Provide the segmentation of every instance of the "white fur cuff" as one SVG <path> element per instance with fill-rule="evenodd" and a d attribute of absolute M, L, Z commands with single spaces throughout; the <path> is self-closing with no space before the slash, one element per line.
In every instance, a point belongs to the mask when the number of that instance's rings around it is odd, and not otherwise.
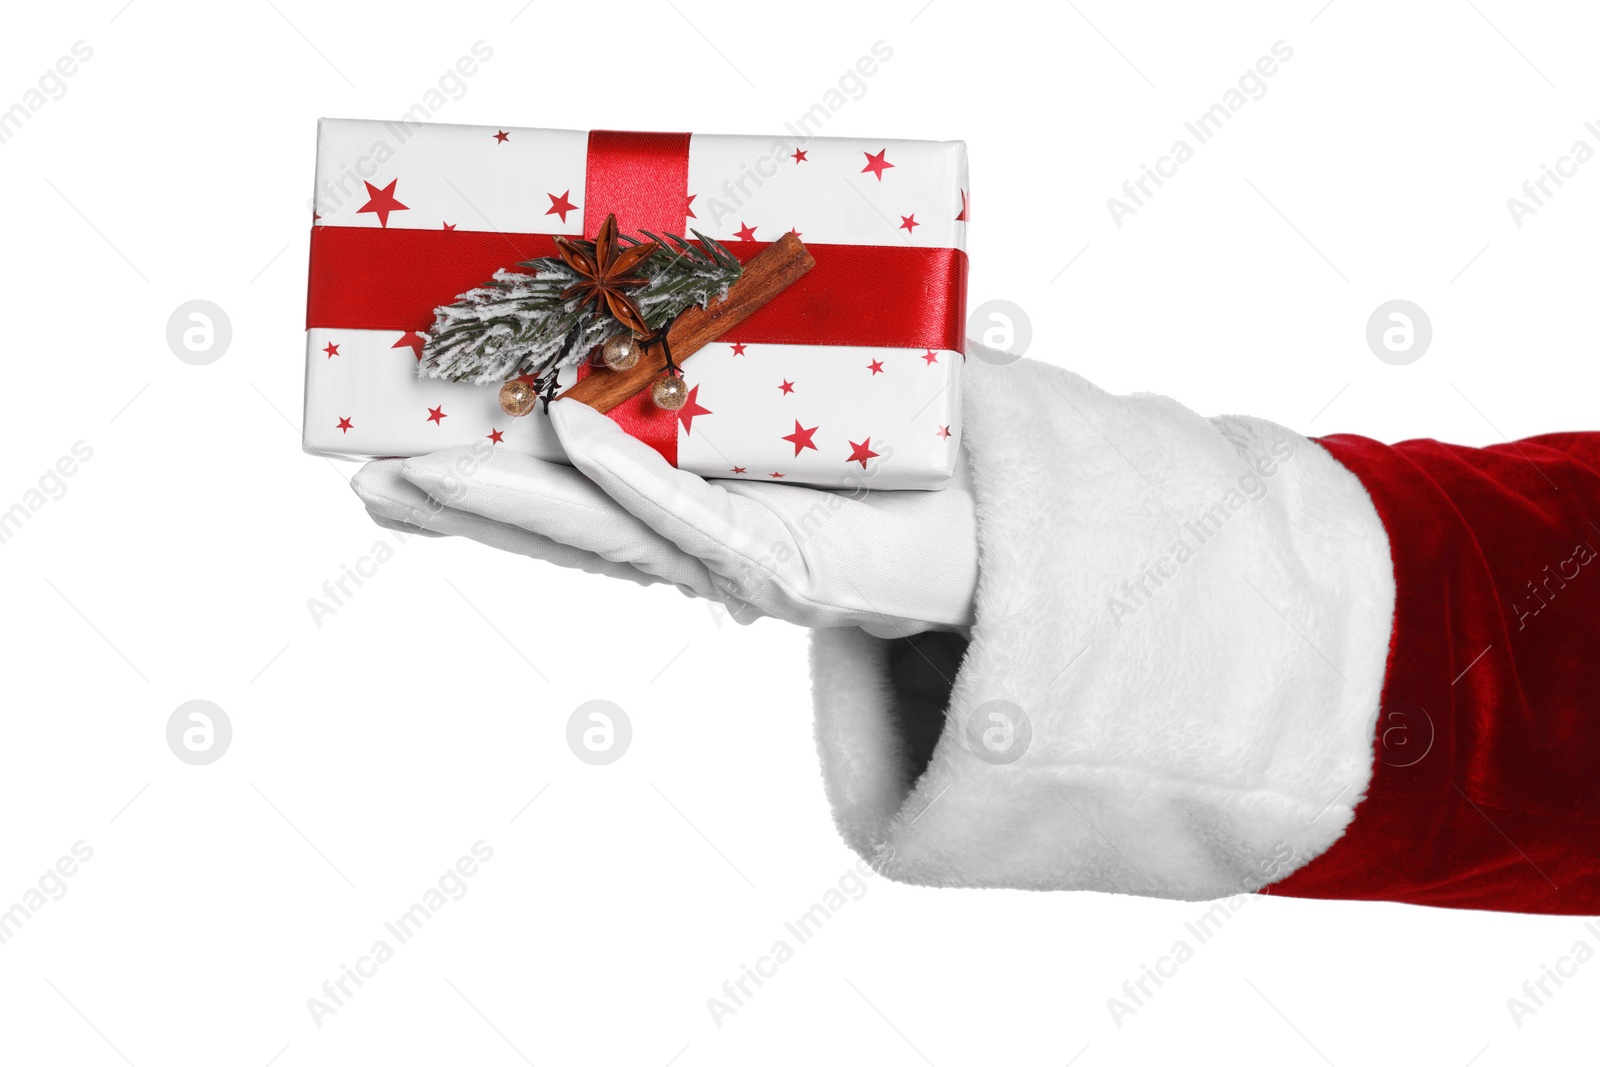
<path fill-rule="evenodd" d="M 845 840 L 888 877 L 921 884 L 1100 890 L 1196 900 L 1260 889 L 1324 852 L 1342 833 L 1367 786 L 1395 595 L 1387 537 L 1361 483 L 1312 441 L 1259 419 L 1200 417 L 1164 397 L 1112 397 L 1066 371 L 1029 361 L 999 368 L 973 360 L 966 369 L 963 421 L 977 501 L 980 569 L 975 626 L 964 659 L 941 662 L 939 643 L 882 641 L 853 629 L 815 631 L 812 656 L 818 742 L 830 801 Z M 920 711 L 901 680 L 908 668 L 950 677 L 944 711 Z"/>

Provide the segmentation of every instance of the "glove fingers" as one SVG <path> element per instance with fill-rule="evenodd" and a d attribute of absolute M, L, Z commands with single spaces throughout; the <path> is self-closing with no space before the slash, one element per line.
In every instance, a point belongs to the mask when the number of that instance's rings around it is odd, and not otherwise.
<path fill-rule="evenodd" d="M 948 488 L 940 492 L 871 493 L 864 485 L 851 493 L 763 483 L 709 481 L 669 465 L 655 450 L 623 432 L 612 420 L 573 400 L 552 403 L 549 415 L 570 460 L 619 503 L 685 551 L 704 560 L 725 595 L 737 596 L 763 611 L 809 627 L 855 625 L 884 636 L 970 624 L 976 574 L 975 519 L 968 473 L 963 465 Z"/>
<path fill-rule="evenodd" d="M 694 596 L 721 599 L 704 564 L 683 552 L 624 509 L 575 469 L 512 451 L 496 449 L 486 456 L 468 446 L 402 461 L 399 476 L 432 499 L 458 512 L 519 530 L 672 583 Z"/>
<path fill-rule="evenodd" d="M 666 463 L 654 449 L 625 433 L 614 421 L 580 402 L 562 400 L 552 404 L 548 412 L 569 459 L 608 496 L 681 551 L 700 560 L 718 576 L 717 587 L 767 610 L 780 599 L 792 599 L 794 591 L 782 586 L 777 568 L 798 555 L 798 547 L 788 527 L 768 506 Z M 797 500 L 812 490 L 788 488 Z"/>
<path fill-rule="evenodd" d="M 498 549 L 544 560 L 563 567 L 625 579 L 645 586 L 667 580 L 523 529 L 440 504 L 401 475 L 403 460 L 381 460 L 368 463 L 350 483 L 374 520 L 379 526 L 404 533 L 432 536 L 462 536 Z"/>

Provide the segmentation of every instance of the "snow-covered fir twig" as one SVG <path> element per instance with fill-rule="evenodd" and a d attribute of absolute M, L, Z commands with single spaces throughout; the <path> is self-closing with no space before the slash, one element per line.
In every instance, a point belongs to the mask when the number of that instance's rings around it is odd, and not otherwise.
<path fill-rule="evenodd" d="M 592 305 L 580 308 L 579 295 L 563 301 L 560 295 L 580 278 L 562 259 L 551 257 L 519 263 L 528 272 L 500 269 L 487 284 L 460 295 L 456 303 L 439 307 L 417 368 L 418 376 L 484 384 L 527 375 L 537 376 L 577 362 L 624 327 L 609 315 L 597 314 Z M 651 331 L 661 330 L 691 304 L 706 306 L 712 299 L 721 298 L 743 271 L 737 259 L 719 243 L 691 230 L 701 243 L 699 247 L 676 235 L 643 235 L 662 246 L 639 266 L 634 274 L 648 282 L 630 293 Z M 573 241 L 592 254 L 593 242 Z M 628 245 L 639 244 L 638 239 L 624 236 L 619 240 Z"/>

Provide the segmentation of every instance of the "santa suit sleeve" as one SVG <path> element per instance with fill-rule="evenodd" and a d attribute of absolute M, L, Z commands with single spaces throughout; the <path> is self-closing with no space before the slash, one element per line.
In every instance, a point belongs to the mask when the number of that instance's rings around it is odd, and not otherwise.
<path fill-rule="evenodd" d="M 885 641 L 853 629 L 815 631 L 811 650 L 818 742 L 829 800 L 844 839 L 888 877 L 918 884 L 1096 890 L 1195 900 L 1251 892 L 1555 913 L 1600 913 L 1600 691 L 1600 559 L 1600 436 L 1559 434 L 1480 450 L 1419 441 L 1390 446 L 1346 435 L 1314 441 L 1258 418 L 1203 418 L 1158 395 L 1111 396 L 1071 373 L 1027 361 L 1003 368 L 970 361 L 964 384 L 964 436 L 978 508 L 979 580 L 972 633 Z"/>

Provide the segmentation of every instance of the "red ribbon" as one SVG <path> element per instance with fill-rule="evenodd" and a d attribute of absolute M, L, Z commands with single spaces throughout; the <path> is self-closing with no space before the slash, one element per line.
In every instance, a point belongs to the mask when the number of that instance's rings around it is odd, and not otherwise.
<path fill-rule="evenodd" d="M 817 265 L 798 283 L 777 296 L 736 328 L 737 339 L 745 342 L 945 349 L 961 352 L 966 255 L 955 249 L 807 244 Z M 495 271 L 524 260 L 556 255 L 549 235 L 483 232 L 319 226 L 313 230 L 307 328 L 425 331 L 433 325 L 435 307 L 455 302 L 459 294 L 487 281 Z M 764 242 L 733 242 L 728 250 L 745 262 L 769 245 Z"/>
<path fill-rule="evenodd" d="M 640 230 L 680 234 L 687 214 L 687 191 L 690 133 L 656 133 L 595 130 L 589 133 L 586 163 L 585 203 L 583 207 L 584 237 L 594 239 L 608 213 L 617 213 L 623 232 L 636 233 Z"/>
<path fill-rule="evenodd" d="M 686 216 L 689 134 L 591 131 L 587 143 L 584 216 L 584 236 L 594 239 L 609 212 L 627 220 L 629 231 L 679 232 Z M 654 405 L 647 389 L 616 406 L 608 414 L 624 431 L 655 448 L 673 467 L 677 465 L 677 414 Z M 593 371 L 593 364 L 583 359 L 576 370 L 580 381 Z"/>
<path fill-rule="evenodd" d="M 761 308 L 733 331 L 741 342 L 963 350 L 966 254 L 956 249 L 807 244 L 816 264 L 806 277 Z M 313 226 L 306 328 L 424 331 L 433 326 L 435 309 L 488 280 L 495 271 L 525 260 L 555 256 L 554 240 L 546 234 Z M 616 213 L 622 232 L 679 233 L 686 217 L 689 134 L 590 132 L 584 210 L 585 234 L 592 238 L 608 213 Z M 611 412 L 629 433 L 646 441 L 676 463 L 677 415 L 656 407 L 643 392 Z M 766 247 L 767 243 L 735 242 L 729 250 L 744 262 Z"/>

